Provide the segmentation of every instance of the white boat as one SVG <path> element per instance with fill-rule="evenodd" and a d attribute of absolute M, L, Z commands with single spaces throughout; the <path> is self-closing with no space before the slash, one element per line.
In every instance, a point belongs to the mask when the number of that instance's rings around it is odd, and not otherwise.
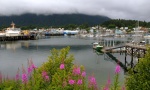
<path fill-rule="evenodd" d="M 94 42 L 93 45 L 93 49 L 97 49 L 95 48 L 100 44 L 98 42 Z"/>
<path fill-rule="evenodd" d="M 76 30 L 70 31 L 72 30 L 64 30 L 63 33 L 66 34 L 78 34 L 80 32 Z"/>
<path fill-rule="evenodd" d="M 12 22 L 11 26 L 13 26 L 11 28 L 7 28 L 7 30 L 5 30 L 6 34 L 6 36 L 20 36 L 21 34 L 21 29 L 19 28 L 15 28 L 15 24 Z"/>
<path fill-rule="evenodd" d="M 101 51 L 102 49 L 104 47 L 97 42 L 94 42 L 93 45 L 93 49 L 100 53 L 103 51 Z"/>
<path fill-rule="evenodd" d="M 1 33 L 0 31 L 0 38 L 2 36 L 6 36 L 6 33 Z"/>
<path fill-rule="evenodd" d="M 104 53 L 102 51 L 103 48 L 104 47 L 97 42 L 94 42 L 93 45 L 93 49 L 95 52 L 96 53 L 99 55 Z"/>
<path fill-rule="evenodd" d="M 145 40 L 146 39 L 150 39 L 150 34 L 146 34 L 148 35 L 144 35 Z"/>

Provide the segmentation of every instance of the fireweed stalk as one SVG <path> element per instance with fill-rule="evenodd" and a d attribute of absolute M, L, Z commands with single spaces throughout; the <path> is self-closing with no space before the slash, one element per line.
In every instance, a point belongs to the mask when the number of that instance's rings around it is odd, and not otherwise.
<path fill-rule="evenodd" d="M 120 67 L 118 63 L 115 69 L 115 75 L 116 73 L 114 83 L 113 90 L 117 90 L 119 82 L 118 82 L 120 70 Z"/>
<path fill-rule="evenodd" d="M 88 79 L 88 88 L 94 90 L 98 90 L 97 83 L 95 78 L 92 74 L 92 76 L 89 76 Z"/>
<path fill-rule="evenodd" d="M 104 88 L 102 89 L 105 90 L 109 90 L 111 84 L 110 75 L 109 76 L 107 82 Z"/>
<path fill-rule="evenodd" d="M 28 80 L 26 72 L 23 65 L 22 66 L 22 83 L 26 84 Z"/>
<path fill-rule="evenodd" d="M 37 68 L 34 64 L 31 58 L 29 61 L 28 59 L 28 77 L 30 77 L 32 72 L 35 71 L 36 67 Z"/>
<path fill-rule="evenodd" d="M 0 71 L 0 85 L 2 82 L 2 73 Z"/>
<path fill-rule="evenodd" d="M 15 80 L 18 81 L 20 76 L 19 74 L 20 70 L 18 67 L 18 70 L 16 74 Z"/>
<path fill-rule="evenodd" d="M 42 76 L 45 81 L 49 81 L 49 77 L 46 71 L 42 71 Z"/>
<path fill-rule="evenodd" d="M 75 67 L 73 70 L 73 74 L 76 75 L 80 75 L 81 71 L 80 72 L 80 67 Z"/>

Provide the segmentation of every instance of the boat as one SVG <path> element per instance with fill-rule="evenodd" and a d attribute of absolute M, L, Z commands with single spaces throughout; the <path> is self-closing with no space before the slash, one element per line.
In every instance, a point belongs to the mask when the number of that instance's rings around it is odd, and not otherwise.
<path fill-rule="evenodd" d="M 144 36 L 145 39 L 150 39 L 150 34 L 147 34 L 145 35 Z"/>
<path fill-rule="evenodd" d="M 12 27 L 11 28 L 7 28 L 7 30 L 5 30 L 6 34 L 6 36 L 20 36 L 21 34 L 21 29 L 19 28 L 15 28 L 15 25 L 12 21 L 11 25 Z"/>
<path fill-rule="evenodd" d="M 100 44 L 98 42 L 94 42 L 93 45 L 93 49 L 97 49 L 95 48 Z"/>
<path fill-rule="evenodd" d="M 6 36 L 6 33 L 2 32 L 0 32 L 0 37 L 5 36 Z"/>
<path fill-rule="evenodd" d="M 96 47 L 96 51 L 102 53 L 103 46 L 101 45 L 97 45 Z"/>
<path fill-rule="evenodd" d="M 98 53 L 102 53 L 103 46 L 98 43 L 99 42 L 94 42 L 93 45 L 93 49 Z"/>
<path fill-rule="evenodd" d="M 64 30 L 63 32 L 64 36 L 65 34 L 68 35 L 75 35 L 79 33 L 79 31 L 75 30 L 70 31 L 72 30 Z"/>

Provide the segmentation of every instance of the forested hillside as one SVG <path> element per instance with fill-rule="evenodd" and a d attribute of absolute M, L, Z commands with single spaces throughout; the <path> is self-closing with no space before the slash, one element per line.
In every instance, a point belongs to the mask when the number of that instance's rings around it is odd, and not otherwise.
<path fill-rule="evenodd" d="M 131 20 L 117 19 L 111 19 L 113 20 L 109 20 L 101 24 L 101 26 L 103 26 L 109 28 L 122 27 L 126 27 L 133 28 L 138 26 L 138 22 L 139 22 L 139 26 L 146 27 L 150 27 L 150 22 L 143 21 Z"/>
<path fill-rule="evenodd" d="M 61 14 L 45 15 L 28 14 L 23 14 L 25 15 L 15 16 L 0 16 L 0 26 L 1 28 L 9 26 L 12 21 L 18 26 L 28 26 L 43 27 L 48 26 L 46 27 L 54 26 L 54 27 L 58 26 L 62 26 L 70 24 L 74 24 L 78 25 L 85 24 L 85 23 L 89 25 L 90 26 L 91 26 L 95 25 L 100 24 L 108 20 L 110 20 L 110 18 L 103 16 L 94 16 L 79 14 Z"/>

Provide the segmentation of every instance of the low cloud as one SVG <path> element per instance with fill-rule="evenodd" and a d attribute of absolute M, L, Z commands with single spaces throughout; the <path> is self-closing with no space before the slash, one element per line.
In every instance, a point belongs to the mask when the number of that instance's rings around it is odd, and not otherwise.
<path fill-rule="evenodd" d="M 78 13 L 90 15 L 102 15 L 107 16 L 113 19 L 130 19 L 141 20 L 150 21 L 150 0 L 1 0 L 0 3 L 0 16 L 20 15 L 23 14 L 27 13 L 40 14 L 48 15 L 51 14 L 67 14 Z"/>

